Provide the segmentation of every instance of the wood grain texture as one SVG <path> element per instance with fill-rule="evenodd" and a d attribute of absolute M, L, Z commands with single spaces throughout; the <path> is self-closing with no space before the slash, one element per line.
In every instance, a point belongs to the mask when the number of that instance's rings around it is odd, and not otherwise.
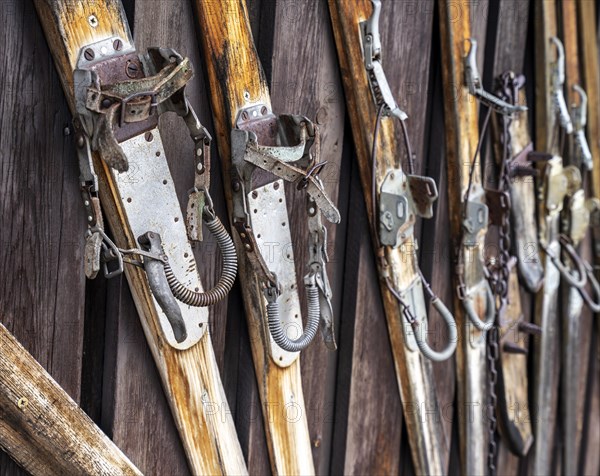
<path fill-rule="evenodd" d="M 219 375 L 210 335 L 206 334 L 197 345 L 185 351 L 178 351 L 170 347 L 163 338 L 158 321 L 157 311 L 143 272 L 138 269 L 127 269 L 126 273 L 147 340 L 162 378 L 163 385 L 192 470 L 198 473 L 217 473 L 240 474 L 246 471 L 244 461 Z M 131 40 L 121 3 L 117 1 L 90 1 L 77 3 L 58 1 L 49 2 L 41 0 L 35 2 L 69 103 L 73 107 L 72 88 L 72 71 L 81 47 L 107 37 L 118 35 L 126 41 Z M 96 170 L 99 176 L 101 200 L 117 244 L 125 248 L 132 248 L 137 245 L 128 226 L 127 218 L 113 180 L 112 173 L 105 164 L 95 157 Z M 212 415 L 212 404 L 219 405 L 226 410 L 224 417 Z M 87 20 L 95 14 L 99 23 L 93 28 Z"/>
<path fill-rule="evenodd" d="M 0 320 L 75 401 L 79 400 L 81 376 L 85 283 L 82 261 L 85 225 L 79 197 L 76 160 L 71 137 L 65 137 L 64 130 L 70 119 L 70 114 L 59 92 L 60 87 L 45 40 L 31 2 L 7 1 L 0 8 L 0 20 L 3 26 L 0 35 L 4 48 L 0 78 L 0 127 L 0 258 L 3 266 L 0 281 Z M 0 472 L 2 476 L 24 474 L 6 454 L 0 451 Z"/>
<path fill-rule="evenodd" d="M 271 85 L 271 99 L 274 110 L 304 115 L 315 121 L 321 134 L 322 159 L 328 162 L 326 168 L 319 174 L 325 185 L 325 191 L 335 204 L 339 202 L 341 174 L 349 171 L 342 171 L 342 149 L 344 128 L 345 106 L 334 41 L 328 16 L 327 0 L 315 0 L 304 2 L 274 2 L 274 28 L 272 40 L 268 42 L 265 37 L 269 32 L 264 20 L 261 27 L 267 31 L 260 36 L 261 48 L 264 42 L 273 45 L 268 79 Z M 327 350 L 318 334 L 313 344 L 301 353 L 302 378 L 311 444 L 315 469 L 318 474 L 326 474 L 329 469 L 333 420 L 335 384 L 338 353 Z M 340 314 L 345 246 L 344 232 L 346 227 L 325 222 L 330 258 L 328 272 L 333 293 L 333 311 L 338 325 Z M 304 246 L 309 232 L 304 207 L 293 207 L 289 212 L 293 242 L 301 244 L 294 251 L 297 276 L 304 276 L 309 257 L 308 246 Z M 287 203 L 300 204 L 304 202 L 304 192 L 289 186 L 286 191 Z M 273 4 L 268 1 L 263 10 L 272 8 Z M 300 293 L 303 308 L 305 308 L 305 296 Z M 302 44 L 296 41 L 302 37 Z"/>
<path fill-rule="evenodd" d="M 221 157 L 225 192 L 230 210 L 232 204 L 231 181 L 230 132 L 235 123 L 239 109 L 249 104 L 261 103 L 270 108 L 271 102 L 266 79 L 257 54 L 251 33 L 246 4 L 240 0 L 229 0 L 222 2 L 195 2 L 199 25 L 202 31 L 202 43 L 211 92 L 212 106 L 217 140 Z M 269 336 L 264 325 L 266 307 L 259 278 L 252 269 L 237 233 L 233 233 L 240 259 L 239 272 L 252 348 L 252 352 L 261 398 L 261 404 L 272 470 L 276 474 L 314 474 L 314 469 L 300 369 L 300 361 L 296 360 L 287 368 L 278 367 L 272 360 L 269 353 Z"/>
<path fill-rule="evenodd" d="M 410 350 L 405 344 L 403 330 L 404 322 L 399 304 L 381 280 L 381 289 L 395 363 L 414 466 L 418 474 L 438 474 L 446 471 L 448 447 L 433 383 L 432 363 L 417 350 Z M 354 3 L 330 1 L 330 8 L 348 107 L 355 143 L 364 195 L 368 204 L 367 213 L 371 222 L 375 219 L 371 207 L 371 165 L 370 152 L 373 142 L 373 130 L 377 114 L 370 92 L 362 54 L 359 24 L 370 17 L 372 8 L 369 1 Z M 418 278 L 416 253 L 412 252 L 416 245 L 414 238 L 408 238 L 402 248 L 385 250 L 394 284 L 398 289 L 408 288 Z M 384 119 L 381 124 L 378 146 L 377 182 L 380 186 L 389 168 L 398 167 L 403 161 L 404 151 L 394 137 L 400 135 L 391 119 Z M 409 23 L 405 25 L 420 25 L 423 30 L 404 28 L 407 44 L 403 61 L 410 50 L 410 42 L 428 41 L 431 37 L 432 8 L 423 23 Z M 424 110 L 415 109 L 415 125 L 424 123 Z M 406 76 L 402 79 L 416 81 L 418 77 Z M 435 417 L 424 417 L 425 412 L 433 413 Z M 423 132 L 418 150 L 422 151 Z M 431 328 L 434 335 L 436 327 L 432 321 Z M 396 10 L 397 18 L 401 19 L 400 10 Z M 423 73 L 422 69 L 414 74 Z M 426 48 L 425 57 L 429 56 Z M 403 78 L 400 73 L 396 78 Z"/>
<path fill-rule="evenodd" d="M 476 36 L 472 22 L 473 15 L 468 4 L 460 4 L 460 9 L 455 3 L 442 1 L 439 5 L 440 17 L 441 44 L 446 138 L 446 159 L 448 175 L 448 196 L 450 220 L 450 232 L 453 238 L 453 249 L 458 249 L 462 232 L 462 204 L 470 183 L 469 172 L 472 168 L 472 183 L 469 200 L 485 201 L 477 196 L 482 194 L 482 178 L 479 158 L 473 163 L 479 138 L 477 102 L 469 93 L 465 83 L 464 60 L 469 48 L 468 39 L 472 37 L 479 42 L 486 35 Z M 487 466 L 487 440 L 488 420 L 485 416 L 488 400 L 486 349 L 485 334 L 475 328 L 468 319 L 461 300 L 455 295 L 455 316 L 459 330 L 459 344 L 457 350 L 457 402 L 459 423 L 461 471 L 466 474 L 485 474 Z M 487 225 L 477 233 L 476 245 L 465 252 L 464 278 L 468 293 L 472 293 L 476 312 L 481 320 L 486 312 L 485 298 L 482 294 L 482 288 L 469 288 L 484 282 L 482 263 Z M 455 275 L 455 285 L 459 284 Z"/>
<path fill-rule="evenodd" d="M 4 326 L 0 323 L 0 446 L 32 475 L 50 475 L 71 474 L 92 475 L 101 474 L 118 476 L 127 475 L 141 475 L 141 473 L 77 405 L 59 385 L 8 331 Z"/>
<path fill-rule="evenodd" d="M 568 311 L 569 304 L 573 302 L 581 302 L 577 290 L 563 282 L 562 285 L 569 297 L 565 300 L 562 318 L 562 361 L 560 414 L 562 418 L 561 444 L 562 448 L 562 467 L 565 473 L 578 473 L 583 428 L 585 416 L 584 411 L 588 377 L 584 369 L 588 369 L 588 363 L 594 318 L 588 307 L 584 303 L 580 303 L 579 315 L 575 315 L 577 322 L 571 321 Z M 559 30 L 565 49 L 565 96 L 571 112 L 580 99 L 574 89 L 575 86 L 583 87 L 581 54 L 578 38 L 577 4 L 576 0 L 561 0 L 559 4 Z M 566 165 L 570 164 L 580 167 L 574 156 L 575 144 L 572 136 L 567 142 L 568 146 L 563 157 Z M 590 240 L 586 238 L 577 248 L 581 255 L 591 255 Z M 592 174 L 582 170 L 584 191 L 592 178 Z"/>
<path fill-rule="evenodd" d="M 556 460 L 555 447 L 560 361 L 558 325 L 558 293 L 553 282 L 559 280 L 557 270 L 543 251 L 539 252 L 545 271 L 545 283 L 536 295 L 535 310 L 535 323 L 542 327 L 542 337 L 533 339 L 534 354 L 533 359 L 534 379 L 533 383 L 534 435 L 536 439 L 530 460 L 530 471 L 534 474 L 549 474 L 553 467 L 553 459 Z M 553 141 L 555 129 L 558 125 L 551 99 L 551 85 L 550 62 L 556 58 L 555 48 L 551 45 L 550 38 L 557 35 L 556 1 L 552 0 L 535 0 L 534 6 L 536 83 L 535 88 L 535 139 L 536 151 L 559 154 L 557 141 Z M 553 225 L 544 219 L 546 211 L 541 203 L 538 207 L 540 238 L 546 240 Z"/>

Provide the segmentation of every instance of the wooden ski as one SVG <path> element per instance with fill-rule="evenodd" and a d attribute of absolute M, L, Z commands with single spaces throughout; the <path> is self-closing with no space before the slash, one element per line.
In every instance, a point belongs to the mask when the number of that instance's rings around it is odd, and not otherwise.
<path fill-rule="evenodd" d="M 586 272 L 581 268 L 572 276 L 561 261 L 561 249 L 576 253 L 572 246 L 559 236 L 564 198 L 570 197 L 567 203 L 571 206 L 576 198 L 581 210 L 581 194 L 576 197 L 575 192 L 581 186 L 581 178 L 576 169 L 564 168 L 560 145 L 564 136 L 572 133 L 573 127 L 564 96 L 564 48 L 557 36 L 557 6 L 555 1 L 536 0 L 534 16 L 535 21 L 536 93 L 536 149 L 542 154 L 538 156 L 539 186 L 538 216 L 540 253 L 545 272 L 544 284 L 536 296 L 535 321 L 542 331 L 540 338 L 534 341 L 534 361 L 533 416 L 535 440 L 535 449 L 532 465 L 532 474 L 548 474 L 552 471 L 556 430 L 560 364 L 559 338 L 560 316 L 558 294 L 561 277 L 572 285 L 581 286 Z M 563 318 L 573 318 L 569 310 Z"/>
<path fill-rule="evenodd" d="M 562 0 L 559 4 L 560 30 L 565 52 L 565 93 L 573 126 L 573 131 L 568 140 L 565 158 L 573 175 L 578 175 L 577 182 L 569 192 L 563 218 L 563 232 L 580 255 L 577 259 L 584 266 L 591 293 L 585 288 L 572 285 L 563 278 L 562 353 L 561 401 L 562 435 L 562 470 L 567 474 L 579 473 L 579 451 L 584 415 L 584 388 L 581 369 L 587 368 L 591 330 L 591 313 L 600 311 L 600 290 L 591 266 L 583 256 L 589 242 L 585 240 L 592 216 L 600 213 L 600 201 L 596 198 L 587 196 L 593 189 L 594 170 L 593 157 L 587 138 L 586 130 L 588 111 L 588 95 L 583 87 L 581 52 L 578 39 L 577 2 L 570 0 Z"/>
<path fill-rule="evenodd" d="M 20 465 L 31 474 L 41 476 L 66 474 L 91 475 L 101 474 L 115 476 L 142 474 L 120 450 L 93 422 L 18 341 L 0 323 L 0 447 L 5 451 Z"/>
<path fill-rule="evenodd" d="M 367 0 L 349 3 L 344 1 L 330 0 L 329 4 L 348 106 L 375 251 L 379 261 L 380 284 L 395 363 L 398 384 L 402 400 L 414 467 L 417 474 L 442 474 L 446 472 L 448 446 L 440 418 L 423 418 L 414 408 L 414 403 L 427 401 L 428 411 L 438 412 L 437 403 L 431 360 L 445 360 L 452 355 L 456 346 L 456 328 L 451 314 L 431 291 L 420 272 L 413 227 L 417 216 L 430 218 L 433 212 L 432 205 L 437 197 L 437 186 L 431 178 L 417 176 L 409 167 L 407 172 L 402 170 L 403 147 L 395 140 L 406 126 L 397 122 L 407 119 L 394 101 L 381 63 L 385 52 L 379 36 L 379 18 L 385 2 Z M 426 342 L 428 318 L 424 300 L 425 289 L 432 299 L 432 306 L 440 312 L 449 330 L 443 336 L 450 341 L 441 352 L 433 351 Z M 414 160 L 407 142 L 407 162 Z"/>
<path fill-rule="evenodd" d="M 236 0 L 209 2 L 195 1 L 210 86 L 213 112 L 223 170 L 224 186 L 236 245 L 240 259 L 240 277 L 272 469 L 274 474 L 314 474 L 314 468 L 301 379 L 299 353 L 313 338 L 319 319 L 326 345 L 334 350 L 335 344 L 325 264 L 325 230 L 321 222 L 321 212 L 330 222 L 339 223 L 339 213 L 324 191 L 317 175 L 322 165 L 319 161 L 319 129 L 303 116 L 273 115 L 268 86 L 253 41 L 245 2 Z M 308 312 L 304 332 L 302 326 L 301 313 L 284 182 L 293 182 L 307 191 L 307 212 L 311 244 L 310 248 L 309 272 L 304 281 Z M 272 256 L 267 250 L 274 246 Z M 314 303 L 318 291 L 319 303 Z M 316 278 L 317 287 L 310 281 Z"/>
<path fill-rule="evenodd" d="M 198 122 L 183 93 L 183 87 L 193 73 L 190 63 L 171 50 L 151 49 L 146 56 L 136 52 L 121 2 L 117 0 L 90 0 L 78 2 L 67 0 L 36 0 L 35 5 L 49 43 L 68 103 L 76 118 L 76 142 L 82 174 L 82 192 L 90 226 L 86 246 L 86 273 L 96 274 L 103 258 L 106 275 L 121 271 L 124 263 L 135 261 L 137 267 L 125 265 L 125 271 L 147 340 L 155 360 L 192 472 L 196 474 L 243 474 L 247 471 L 221 382 L 207 326 L 208 311 L 178 302 L 183 298 L 174 298 L 187 288 L 189 302 L 203 297 L 194 259 L 157 127 L 159 112 L 173 109 L 184 118 L 194 140 L 197 170 L 209 169 L 210 137 Z M 188 214 L 188 231 L 195 240 L 199 237 L 190 225 L 200 225 L 211 209 L 207 182 L 195 193 L 189 205 L 197 212 Z M 103 232 L 100 202 L 114 236 L 114 244 Z M 231 278 L 231 268 L 222 273 Z M 235 256 L 232 248 L 225 253 Z"/>
<path fill-rule="evenodd" d="M 479 157 L 481 142 L 478 127 L 478 100 L 488 108 L 483 128 L 485 132 L 492 113 L 510 117 L 523 111 L 524 107 L 509 103 L 484 90 L 476 61 L 477 39 L 472 38 L 470 5 L 462 5 L 458 16 L 452 2 L 441 1 L 440 5 L 441 39 L 443 64 L 445 124 L 448 177 L 448 197 L 456 264 L 455 280 L 457 292 L 455 311 L 459 328 L 462 332 L 457 354 L 457 366 L 460 449 L 462 472 L 466 474 L 479 474 L 494 473 L 497 453 L 495 438 L 496 422 L 495 409 L 497 401 L 496 388 L 496 366 L 505 343 L 499 340 L 499 329 L 494 327 L 496 316 L 503 314 L 508 294 L 499 292 L 497 284 L 493 292 L 486 276 L 483 252 L 489 217 L 493 223 L 502 221 L 505 200 L 497 193 L 487 194 L 492 200 L 489 209 L 483 185 Z M 510 275 L 504 276 L 505 291 L 515 290 L 513 273 L 512 288 Z M 504 317 L 517 320 L 510 308 Z M 509 261 L 499 264 L 507 271 L 510 267 Z M 509 259 L 503 255 L 498 258 Z"/>

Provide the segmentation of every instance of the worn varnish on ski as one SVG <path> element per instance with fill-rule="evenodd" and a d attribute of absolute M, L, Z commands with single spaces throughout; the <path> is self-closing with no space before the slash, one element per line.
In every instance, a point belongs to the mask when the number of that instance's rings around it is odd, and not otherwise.
<path fill-rule="evenodd" d="M 150 274 L 161 273 L 160 268 L 151 272 L 150 265 L 154 260 L 143 261 L 148 275 L 139 268 L 126 267 L 125 270 L 146 337 L 162 379 L 163 385 L 193 473 L 242 474 L 246 472 L 245 463 L 228 410 L 225 418 L 211 417 L 205 405 L 206 401 L 227 405 L 209 335 L 205 333 L 207 312 L 174 303 L 168 293 L 162 294 L 156 288 L 151 291 L 148 278 L 154 279 Z M 176 275 L 186 274 L 186 284 L 200 287 L 184 226 L 184 221 L 166 163 L 158 129 L 145 125 L 127 137 L 118 137 L 119 148 L 102 140 L 98 148 L 106 155 L 108 148 L 118 160 L 120 146 L 129 162 L 144 157 L 145 163 L 139 164 L 139 171 L 146 174 L 143 186 L 137 186 L 96 154 L 93 161 L 98 178 L 100 199 L 117 245 L 126 249 L 140 248 L 137 240 L 143 229 L 158 231 L 168 245 L 166 250 Z M 110 75 L 117 81 L 129 78 L 141 78 L 140 72 L 149 65 L 142 66 L 134 53 L 133 41 L 127 25 L 121 2 L 117 0 L 79 2 L 38 0 L 35 4 L 52 52 L 71 109 L 74 113 L 77 105 L 74 76 L 74 70 L 107 58 L 114 58 L 114 68 L 102 73 L 102 81 L 110 84 Z M 179 333 L 165 309 L 165 301 L 171 309 L 182 313 L 186 333 Z M 124 119 L 141 112 L 124 100 L 116 111 Z M 186 60 L 172 56 L 172 68 L 189 76 L 190 72 Z M 156 101 L 161 102 L 170 91 L 168 84 L 158 91 Z M 144 207 L 152 209 L 152 217 L 144 213 Z M 111 165 L 124 169 L 117 160 Z M 128 53 L 129 62 L 119 56 Z M 116 85 L 111 91 L 120 94 Z"/>
<path fill-rule="evenodd" d="M 101 474 L 114 476 L 137 475 L 142 474 L 118 448 L 92 421 L 42 367 L 16 340 L 1 323 L 0 326 L 0 447 L 32 475 L 40 476 L 65 474 L 92 475 Z"/>
<path fill-rule="evenodd" d="M 225 190 L 237 249 L 241 258 L 240 275 L 271 463 L 275 474 L 314 474 L 300 371 L 299 353 L 314 337 L 319 321 L 327 348 L 335 348 L 329 289 L 326 270 L 326 232 L 321 221 L 321 212 L 330 222 L 339 223 L 339 213 L 324 191 L 318 175 L 323 164 L 318 162 L 320 142 L 318 129 L 306 117 L 273 114 L 267 84 L 253 42 L 245 3 L 231 0 L 217 3 L 196 2 L 196 6 L 211 92 L 213 111 L 223 169 Z M 297 281 L 284 186 L 284 182 L 293 182 L 298 188 L 307 190 L 306 206 L 309 236 L 309 270 L 302 285 Z M 305 330 L 302 329 L 301 313 L 298 290 L 305 288 L 308 310 Z M 274 258 L 264 255 L 265 244 L 285 244 L 283 256 L 277 248 Z M 286 413 L 291 408 L 298 408 L 298 418 L 290 419 Z"/>
<path fill-rule="evenodd" d="M 403 171 L 404 146 L 394 138 L 401 136 L 398 121 L 404 121 L 406 117 L 396 104 L 383 73 L 382 60 L 386 51 L 379 34 L 379 17 L 386 3 L 363 1 L 356 3 L 329 1 L 330 9 L 358 159 L 360 174 L 376 252 L 379 259 L 380 282 L 401 397 L 405 407 L 405 418 L 414 466 L 418 474 L 443 474 L 446 470 L 448 447 L 440 419 L 422 418 L 420 412 L 414 410 L 414 402 L 428 402 L 428 409 L 437 405 L 433 380 L 433 369 L 429 359 L 444 360 L 451 356 L 456 344 L 454 323 L 450 314 L 437 297 L 432 298 L 432 306 L 441 310 L 449 328 L 449 341 L 440 352 L 433 351 L 427 343 L 427 315 L 424 299 L 426 284 L 419 269 L 414 227 L 417 216 L 431 217 L 433 201 L 437 198 L 436 184 L 431 179 Z M 375 140 L 375 128 L 380 119 L 380 127 Z M 410 315 L 413 322 L 407 320 L 406 315 Z"/>

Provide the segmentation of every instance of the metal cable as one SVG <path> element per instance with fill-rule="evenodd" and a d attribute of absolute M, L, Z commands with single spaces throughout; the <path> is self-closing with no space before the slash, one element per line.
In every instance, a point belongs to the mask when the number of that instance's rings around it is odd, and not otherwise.
<path fill-rule="evenodd" d="M 237 257 L 233 241 L 218 217 L 214 216 L 213 219 L 205 220 L 208 229 L 212 233 L 216 240 L 223 257 L 223 269 L 218 282 L 213 288 L 205 292 L 196 292 L 187 288 L 184 284 L 179 281 L 168 263 L 164 264 L 165 272 L 168 284 L 174 296 L 180 301 L 188 305 L 195 307 L 204 307 L 213 305 L 225 298 L 230 291 L 234 283 L 237 272 Z"/>

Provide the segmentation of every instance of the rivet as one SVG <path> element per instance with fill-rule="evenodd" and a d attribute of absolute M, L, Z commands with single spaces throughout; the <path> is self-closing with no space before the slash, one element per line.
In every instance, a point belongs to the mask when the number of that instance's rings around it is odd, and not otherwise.
<path fill-rule="evenodd" d="M 239 181 L 235 180 L 232 185 L 234 192 L 239 192 L 241 187 Z"/>

